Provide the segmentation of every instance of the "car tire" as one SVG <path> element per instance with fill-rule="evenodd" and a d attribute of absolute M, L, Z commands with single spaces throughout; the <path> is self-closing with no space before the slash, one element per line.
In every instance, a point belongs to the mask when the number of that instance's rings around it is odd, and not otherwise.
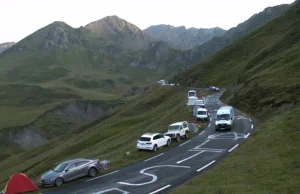
<path fill-rule="evenodd" d="M 180 142 L 181 141 L 179 133 L 178 135 L 177 133 L 176 138 L 177 142 Z"/>
<path fill-rule="evenodd" d="M 187 131 L 185 134 L 185 138 L 188 139 L 189 138 L 188 133 Z"/>
<path fill-rule="evenodd" d="M 64 182 L 64 180 L 63 179 L 59 177 L 60 178 L 56 178 L 54 182 L 54 184 L 56 187 L 60 187 Z"/>
<path fill-rule="evenodd" d="M 166 146 L 170 146 L 171 141 L 169 140 L 168 139 Z"/>
<path fill-rule="evenodd" d="M 157 150 L 157 145 L 154 145 L 153 150 L 153 152 L 156 152 Z"/>
<path fill-rule="evenodd" d="M 97 172 L 96 168 L 93 167 L 89 169 L 88 172 L 88 176 L 93 177 L 95 177 L 97 173 Z"/>

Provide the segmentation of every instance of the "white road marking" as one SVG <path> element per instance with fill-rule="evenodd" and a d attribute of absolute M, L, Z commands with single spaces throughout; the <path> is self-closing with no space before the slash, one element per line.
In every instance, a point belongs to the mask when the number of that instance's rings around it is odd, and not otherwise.
<path fill-rule="evenodd" d="M 193 149 L 188 151 L 200 151 L 215 152 L 221 152 L 226 150 L 224 149 L 220 149 L 206 148 L 196 148 L 198 149 Z"/>
<path fill-rule="evenodd" d="M 205 131 L 204 131 L 200 133 L 199 136 L 203 134 Z"/>
<path fill-rule="evenodd" d="M 240 118 L 240 117 L 236 119 L 238 120 L 242 118 Z"/>
<path fill-rule="evenodd" d="M 97 179 L 103 177 L 113 174 L 119 172 L 119 170 L 112 172 L 104 175 L 93 178 L 86 181 L 84 182 L 86 182 Z"/>
<path fill-rule="evenodd" d="M 253 121 L 249 118 L 248 120 L 251 122 Z"/>
<path fill-rule="evenodd" d="M 210 127 L 212 125 L 210 124 L 207 126 Z"/>
<path fill-rule="evenodd" d="M 177 164 L 179 164 L 192 158 L 198 156 L 196 155 L 201 155 L 199 154 L 203 153 L 203 151 L 200 151 L 200 152 L 189 157 L 177 162 Z"/>
<path fill-rule="evenodd" d="M 147 182 L 137 184 L 122 182 L 118 182 L 118 184 L 120 184 L 130 186 L 140 186 L 153 183 L 157 180 L 157 176 L 149 173 L 145 173 L 144 171 L 154 168 L 167 167 L 182 168 L 192 168 L 189 166 L 185 166 L 169 165 L 158 165 L 160 166 L 155 166 L 144 169 L 140 171 L 140 173 L 148 176 L 152 177 L 152 180 Z"/>
<path fill-rule="evenodd" d="M 129 192 L 116 188 L 111 188 L 113 189 L 109 189 L 102 191 L 100 191 L 92 194 L 100 194 L 105 193 L 116 190 L 117 191 L 121 192 L 123 194 L 129 194 Z"/>
<path fill-rule="evenodd" d="M 205 145 L 206 143 L 210 141 L 211 140 L 206 140 L 206 141 L 202 143 L 202 144 L 194 148 L 194 149 L 201 148 L 201 146 Z"/>
<path fill-rule="evenodd" d="M 235 146 L 231 148 L 228 152 L 232 152 L 235 148 L 239 146 L 239 144 L 236 144 Z"/>
<path fill-rule="evenodd" d="M 254 126 L 254 125 L 252 123 L 251 128 L 252 130 Z"/>
<path fill-rule="evenodd" d="M 216 160 L 215 160 L 211 162 L 199 169 L 196 171 L 198 172 L 206 168 L 216 162 Z"/>
<path fill-rule="evenodd" d="M 151 158 L 144 160 L 144 162 L 151 160 L 160 156 L 164 154 L 165 153 L 161 153 L 161 154 L 155 156 Z"/>
<path fill-rule="evenodd" d="M 154 194 L 167 188 L 171 186 L 172 185 L 168 185 L 166 186 L 161 188 L 157 190 L 150 193 L 148 194 Z"/>
<path fill-rule="evenodd" d="M 187 143 L 191 141 L 192 140 L 189 140 L 179 145 L 179 147 L 182 146 Z"/>
<path fill-rule="evenodd" d="M 210 118 L 210 121 L 212 121 L 212 118 Z"/>
<path fill-rule="evenodd" d="M 245 137 L 246 137 L 247 139 L 250 134 L 249 132 Z"/>

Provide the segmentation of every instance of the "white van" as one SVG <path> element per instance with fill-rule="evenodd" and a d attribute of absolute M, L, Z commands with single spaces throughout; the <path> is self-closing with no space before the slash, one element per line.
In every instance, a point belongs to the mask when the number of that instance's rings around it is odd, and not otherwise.
<path fill-rule="evenodd" d="M 223 106 L 225 107 L 221 107 L 217 112 L 215 123 L 215 127 L 216 131 L 221 130 L 231 130 L 234 125 L 234 116 L 235 118 L 233 107 L 231 106 Z"/>
<path fill-rule="evenodd" d="M 203 108 L 205 108 L 205 101 L 201 99 L 200 99 L 196 100 L 195 106 L 196 105 L 197 105 Z"/>
<path fill-rule="evenodd" d="M 209 119 L 209 114 L 207 110 L 208 109 L 203 108 L 199 108 L 197 109 L 197 113 L 196 115 L 197 121 L 202 121 L 200 120 L 208 121 Z"/>

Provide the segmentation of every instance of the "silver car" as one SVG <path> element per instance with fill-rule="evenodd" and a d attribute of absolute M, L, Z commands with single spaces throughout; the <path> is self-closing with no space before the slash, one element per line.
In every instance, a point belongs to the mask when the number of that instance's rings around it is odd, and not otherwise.
<path fill-rule="evenodd" d="M 55 186 L 59 187 L 60 186 L 64 183 L 81 177 L 86 176 L 94 177 L 99 170 L 100 172 L 101 166 L 99 162 L 99 159 L 85 159 L 81 158 L 83 159 L 75 159 L 63 162 L 53 169 L 48 171 L 41 176 L 40 183 L 43 186 Z"/>

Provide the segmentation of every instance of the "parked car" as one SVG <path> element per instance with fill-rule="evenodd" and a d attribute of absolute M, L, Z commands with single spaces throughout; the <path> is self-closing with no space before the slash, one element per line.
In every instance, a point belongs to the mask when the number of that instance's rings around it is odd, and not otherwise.
<path fill-rule="evenodd" d="M 215 130 L 217 131 L 221 129 L 227 130 L 231 130 L 234 124 L 234 119 L 235 117 L 233 107 L 229 106 L 222 106 L 217 112 L 215 124 Z"/>
<path fill-rule="evenodd" d="M 155 152 L 159 148 L 165 146 L 169 146 L 171 142 L 171 138 L 160 133 L 147 133 L 143 135 L 142 135 L 139 139 L 137 143 L 137 149 L 140 150 L 151 150 Z"/>
<path fill-rule="evenodd" d="M 205 101 L 201 99 L 197 99 L 199 100 L 196 100 L 195 105 L 197 105 L 203 108 L 205 108 Z"/>
<path fill-rule="evenodd" d="M 40 180 L 40 184 L 43 186 L 56 186 L 58 187 L 62 185 L 62 184 L 81 177 L 86 176 L 94 177 L 96 174 L 101 168 L 101 166 L 99 162 L 99 159 L 89 159 L 79 158 L 81 159 L 76 159 L 70 160 L 63 162 L 57 166 L 53 169 L 48 171 L 41 176 Z"/>
<path fill-rule="evenodd" d="M 164 135 L 168 136 L 173 139 L 176 139 L 179 143 L 181 139 L 181 137 L 185 137 L 187 140 L 188 138 L 189 129 L 187 121 L 183 121 L 181 122 L 177 122 L 172 124 L 168 126 L 168 130 Z"/>
<path fill-rule="evenodd" d="M 216 87 L 215 90 L 217 92 L 221 91 L 219 90 L 221 89 Z"/>
<path fill-rule="evenodd" d="M 208 113 L 207 109 L 203 108 L 198 108 L 196 116 L 197 120 L 198 121 L 205 120 L 203 121 L 208 121 L 209 119 L 210 114 Z"/>

